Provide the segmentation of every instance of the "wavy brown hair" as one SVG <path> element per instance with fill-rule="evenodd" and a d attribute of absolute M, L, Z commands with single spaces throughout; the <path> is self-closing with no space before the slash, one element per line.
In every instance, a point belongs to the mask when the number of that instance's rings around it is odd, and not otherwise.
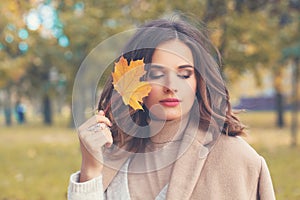
<path fill-rule="evenodd" d="M 137 31 L 125 46 L 122 52 L 122 56 L 126 58 L 128 62 L 132 60 L 144 59 L 147 71 L 147 64 L 151 63 L 152 57 L 156 47 L 160 44 L 164 42 L 177 39 L 184 43 L 191 49 L 193 56 L 197 86 L 196 91 L 196 96 L 199 107 L 199 129 L 207 131 L 209 126 L 213 124 L 214 130 L 230 136 L 243 135 L 244 126 L 232 112 L 228 91 L 224 83 L 220 73 L 221 61 L 221 57 L 218 51 L 212 44 L 209 39 L 205 36 L 204 32 L 184 21 L 178 20 L 174 21 L 162 19 L 149 22 L 142 26 Z M 140 110 L 136 111 L 123 103 L 120 95 L 113 90 L 112 77 L 110 76 L 105 84 L 98 106 L 98 110 L 105 110 L 106 116 L 112 121 L 113 125 L 111 129 L 113 135 L 114 143 L 120 146 L 126 146 L 126 149 L 132 152 L 142 151 L 149 139 L 147 131 L 140 131 L 139 127 L 146 126 L 149 118 L 149 110 L 144 105 L 144 111 Z"/>

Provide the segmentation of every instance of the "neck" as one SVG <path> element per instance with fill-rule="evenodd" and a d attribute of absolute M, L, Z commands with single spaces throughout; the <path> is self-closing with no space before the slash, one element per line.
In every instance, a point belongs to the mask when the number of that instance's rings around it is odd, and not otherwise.
<path fill-rule="evenodd" d="M 180 118 L 166 121 L 152 120 L 150 124 L 150 133 L 151 137 L 150 139 L 152 143 L 157 144 L 163 144 L 171 142 L 174 142 L 182 139 L 184 129 L 185 129 L 188 122 L 189 116 L 184 115 Z"/>

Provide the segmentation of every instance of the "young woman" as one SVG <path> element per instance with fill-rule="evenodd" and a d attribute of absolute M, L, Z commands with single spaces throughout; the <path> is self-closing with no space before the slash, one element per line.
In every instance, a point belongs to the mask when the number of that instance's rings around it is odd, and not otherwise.
<path fill-rule="evenodd" d="M 123 55 L 118 58 L 112 76 L 108 79 L 99 102 L 98 114 L 81 125 L 78 129 L 82 155 L 81 171 L 71 175 L 68 193 L 68 200 L 125 199 L 232 199 L 275 199 L 271 178 L 266 164 L 263 158 L 243 140 L 238 136 L 243 134 L 244 125 L 233 115 L 229 100 L 229 95 L 219 72 L 220 61 L 219 54 L 202 32 L 185 22 L 180 21 L 156 20 L 146 24 L 139 29 L 123 49 Z M 145 72 L 140 73 L 135 66 L 143 64 Z M 131 88 L 129 95 L 124 93 L 130 89 Z M 128 96 L 133 99 L 126 100 Z"/>

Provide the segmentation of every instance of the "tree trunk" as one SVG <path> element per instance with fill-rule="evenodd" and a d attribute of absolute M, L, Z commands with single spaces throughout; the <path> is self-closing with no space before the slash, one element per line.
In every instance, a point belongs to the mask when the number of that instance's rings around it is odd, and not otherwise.
<path fill-rule="evenodd" d="M 276 92 L 276 105 L 277 121 L 276 123 L 278 128 L 279 126 L 280 128 L 284 127 L 285 123 L 284 122 L 284 100 L 283 96 L 280 92 Z"/>
<path fill-rule="evenodd" d="M 44 98 L 43 96 L 43 112 L 44 120 L 44 124 L 49 125 L 53 124 L 52 123 L 52 117 L 51 102 L 50 98 L 48 94 L 45 94 Z"/>
<path fill-rule="evenodd" d="M 291 131 L 291 145 L 292 147 L 296 147 L 297 145 L 297 140 L 298 122 L 298 114 L 299 90 L 299 58 L 295 58 L 293 62 L 293 71 L 294 69 L 292 84 L 292 106 L 292 110 Z"/>
<path fill-rule="evenodd" d="M 277 119 L 276 122 L 277 127 L 281 128 L 285 126 L 284 117 L 284 98 L 283 93 L 284 89 L 282 85 L 283 79 L 284 79 L 283 76 L 282 69 L 277 67 L 274 67 L 274 71 L 273 75 L 274 77 L 274 81 L 273 86 L 276 92 L 275 97 L 275 110 Z"/>
<path fill-rule="evenodd" d="M 5 122 L 6 126 L 10 126 L 12 123 L 12 111 L 11 94 L 9 88 L 8 89 L 7 87 L 6 92 L 4 99 L 4 112 Z"/>

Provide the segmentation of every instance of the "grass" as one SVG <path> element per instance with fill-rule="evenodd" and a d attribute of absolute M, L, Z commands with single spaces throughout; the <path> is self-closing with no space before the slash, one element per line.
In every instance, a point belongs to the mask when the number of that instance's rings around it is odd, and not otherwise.
<path fill-rule="evenodd" d="M 66 192 L 70 173 L 74 172 L 80 168 L 80 154 L 76 132 L 68 127 L 65 122 L 56 122 L 54 126 L 44 126 L 39 122 L 30 121 L 27 125 L 14 125 L 11 127 L 0 127 L 0 195 L 0 200 L 61 200 L 66 199 Z M 249 126 L 249 135 L 245 138 L 260 154 L 264 156 L 269 166 L 272 177 L 277 199 L 280 200 L 295 200 L 300 199 L 300 161 L 299 157 L 300 149 L 300 145 L 299 134 L 298 141 L 299 146 L 295 148 L 290 147 L 290 131 L 288 127 L 279 129 L 274 126 L 274 114 L 267 112 L 251 112 L 240 114 L 242 121 Z"/>
<path fill-rule="evenodd" d="M 293 148 L 291 147 L 290 126 L 289 122 L 291 117 L 288 113 L 286 116 L 287 124 L 285 128 L 278 128 L 274 126 L 276 117 L 273 113 L 263 112 L 255 112 L 251 113 L 246 113 L 240 114 L 242 121 L 249 126 L 249 135 L 245 138 L 266 160 L 269 167 L 272 178 L 277 200 L 296 200 L 300 199 L 300 136 L 300 129 L 298 132 L 298 146 Z"/>
<path fill-rule="evenodd" d="M 49 127 L 30 125 L 24 125 L 5 128 L 1 127 L 0 136 L 1 137 L 0 144 L 0 181 L 0 200 L 57 200 L 66 199 L 66 190 L 70 173 L 79 169 L 80 163 L 80 154 L 77 139 L 76 132 L 71 129 L 60 127 Z"/>

